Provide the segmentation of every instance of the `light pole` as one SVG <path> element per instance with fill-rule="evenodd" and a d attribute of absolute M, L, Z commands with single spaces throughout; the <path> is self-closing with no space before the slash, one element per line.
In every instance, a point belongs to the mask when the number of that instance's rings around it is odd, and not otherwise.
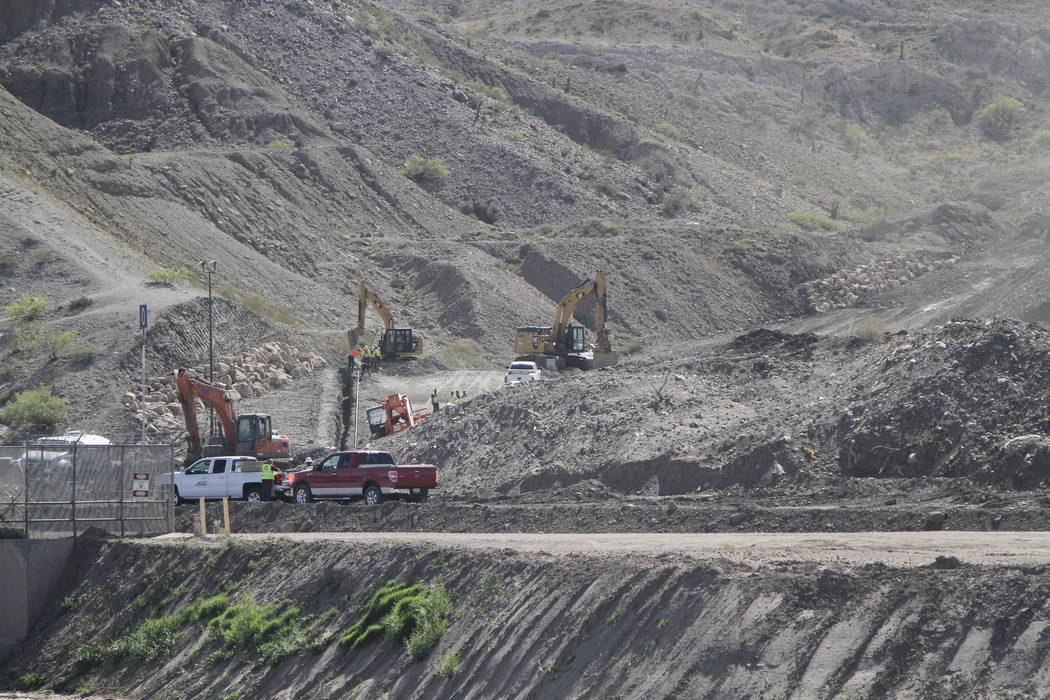
<path fill-rule="evenodd" d="M 216 260 L 202 261 L 199 263 L 203 272 L 207 275 L 208 291 L 208 341 L 209 369 L 208 374 L 209 382 L 213 381 L 214 366 L 213 349 L 213 310 L 212 277 L 216 270 Z M 214 437 L 214 410 L 209 407 L 209 437 Z"/>

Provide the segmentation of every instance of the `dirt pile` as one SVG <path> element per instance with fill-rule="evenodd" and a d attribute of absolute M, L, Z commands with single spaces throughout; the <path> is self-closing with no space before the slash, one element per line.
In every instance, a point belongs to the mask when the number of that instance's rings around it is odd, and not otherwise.
<path fill-rule="evenodd" d="M 630 359 L 617 368 L 565 375 L 460 402 L 410 431 L 375 443 L 394 450 L 404 462 L 434 462 L 443 468 L 442 488 L 457 496 L 486 496 L 541 491 L 556 494 L 590 478 L 620 492 L 669 495 L 736 486 L 752 487 L 786 483 L 822 482 L 842 476 L 970 476 L 1008 487 L 1031 487 L 1049 477 L 1035 444 L 1018 459 L 1019 442 L 1003 447 L 1016 436 L 1048 433 L 1039 401 L 1050 381 L 1047 332 L 1021 323 L 961 321 L 882 344 L 855 338 L 825 338 L 761 330 L 738 337 L 734 342 L 676 346 L 677 359 Z"/>
<path fill-rule="evenodd" d="M 822 567 L 785 561 L 767 569 L 683 557 L 539 556 L 509 551 L 472 552 L 403 542 L 384 545 L 274 542 L 219 545 L 114 543 L 82 546 L 76 569 L 22 650 L 7 660 L 6 686 L 29 673 L 39 674 L 50 688 L 139 696 L 163 691 L 184 698 L 235 691 L 258 696 L 290 691 L 301 697 L 470 695 L 511 697 L 591 695 L 633 697 L 718 696 L 792 692 L 815 697 L 862 694 L 946 695 L 1039 692 L 1046 688 L 1039 661 L 1046 652 L 1040 613 L 1047 604 L 1044 568 L 976 567 L 947 561 L 939 567 L 906 569 L 880 565 Z M 443 587 L 452 605 L 447 630 L 419 662 L 389 633 L 353 650 L 336 641 L 360 617 L 363 604 L 389 580 Z M 245 619 L 241 634 L 221 634 L 231 626 L 207 621 L 225 613 L 230 621 Z M 278 620 L 264 631 L 250 622 L 253 612 Z M 194 674 L 185 669 L 190 659 L 203 667 Z M 206 607 L 198 603 L 226 590 Z M 259 612 L 273 602 L 278 612 Z M 297 614 L 279 617 L 294 604 Z"/>

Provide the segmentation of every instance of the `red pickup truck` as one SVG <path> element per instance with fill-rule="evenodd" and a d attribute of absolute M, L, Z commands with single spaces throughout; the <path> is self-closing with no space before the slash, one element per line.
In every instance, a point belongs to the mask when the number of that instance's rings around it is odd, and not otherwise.
<path fill-rule="evenodd" d="M 396 465 L 390 452 L 355 450 L 334 453 L 316 463 L 311 470 L 286 473 L 286 480 L 292 500 L 297 503 L 307 503 L 319 498 L 351 499 L 362 498 L 366 504 L 377 504 L 387 499 L 404 498 L 411 501 L 425 501 L 429 491 L 438 485 L 437 468 L 433 465 Z"/>

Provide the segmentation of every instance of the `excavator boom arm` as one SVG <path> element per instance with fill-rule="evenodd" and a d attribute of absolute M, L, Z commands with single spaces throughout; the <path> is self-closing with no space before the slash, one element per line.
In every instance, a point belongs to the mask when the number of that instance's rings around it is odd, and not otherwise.
<path fill-rule="evenodd" d="M 561 339 L 565 331 L 572 319 L 579 304 L 593 296 L 596 302 L 596 332 L 600 334 L 605 330 L 606 313 L 607 281 L 603 272 L 598 270 L 593 279 L 585 282 L 565 295 L 557 307 L 553 328 L 555 338 Z"/>
<path fill-rule="evenodd" d="M 352 350 L 364 336 L 366 307 L 370 304 L 383 320 L 385 328 L 390 329 L 394 323 L 393 315 L 389 308 L 381 301 L 375 293 L 369 290 L 363 282 L 359 282 L 358 315 L 356 332 L 350 331 L 348 335 Z"/>
<path fill-rule="evenodd" d="M 204 405 L 214 409 L 222 427 L 223 433 L 227 440 L 232 443 L 236 440 L 233 405 L 222 387 L 203 379 L 186 369 L 180 369 L 176 378 L 179 400 L 182 406 L 187 427 L 189 454 L 199 454 L 201 447 L 201 438 L 196 414 L 195 399 L 199 398 Z"/>

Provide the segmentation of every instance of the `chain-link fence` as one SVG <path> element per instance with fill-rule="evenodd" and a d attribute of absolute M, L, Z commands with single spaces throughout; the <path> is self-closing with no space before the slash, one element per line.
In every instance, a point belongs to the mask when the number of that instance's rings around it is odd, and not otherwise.
<path fill-rule="evenodd" d="M 93 527 L 118 536 L 142 536 L 171 532 L 174 514 L 170 494 L 161 492 L 154 484 L 157 476 L 172 471 L 175 465 L 173 446 L 141 444 L 103 445 L 57 444 L 53 442 L 34 442 L 16 446 L 0 446 L 0 525 L 23 531 L 26 537 L 76 536 Z"/>

